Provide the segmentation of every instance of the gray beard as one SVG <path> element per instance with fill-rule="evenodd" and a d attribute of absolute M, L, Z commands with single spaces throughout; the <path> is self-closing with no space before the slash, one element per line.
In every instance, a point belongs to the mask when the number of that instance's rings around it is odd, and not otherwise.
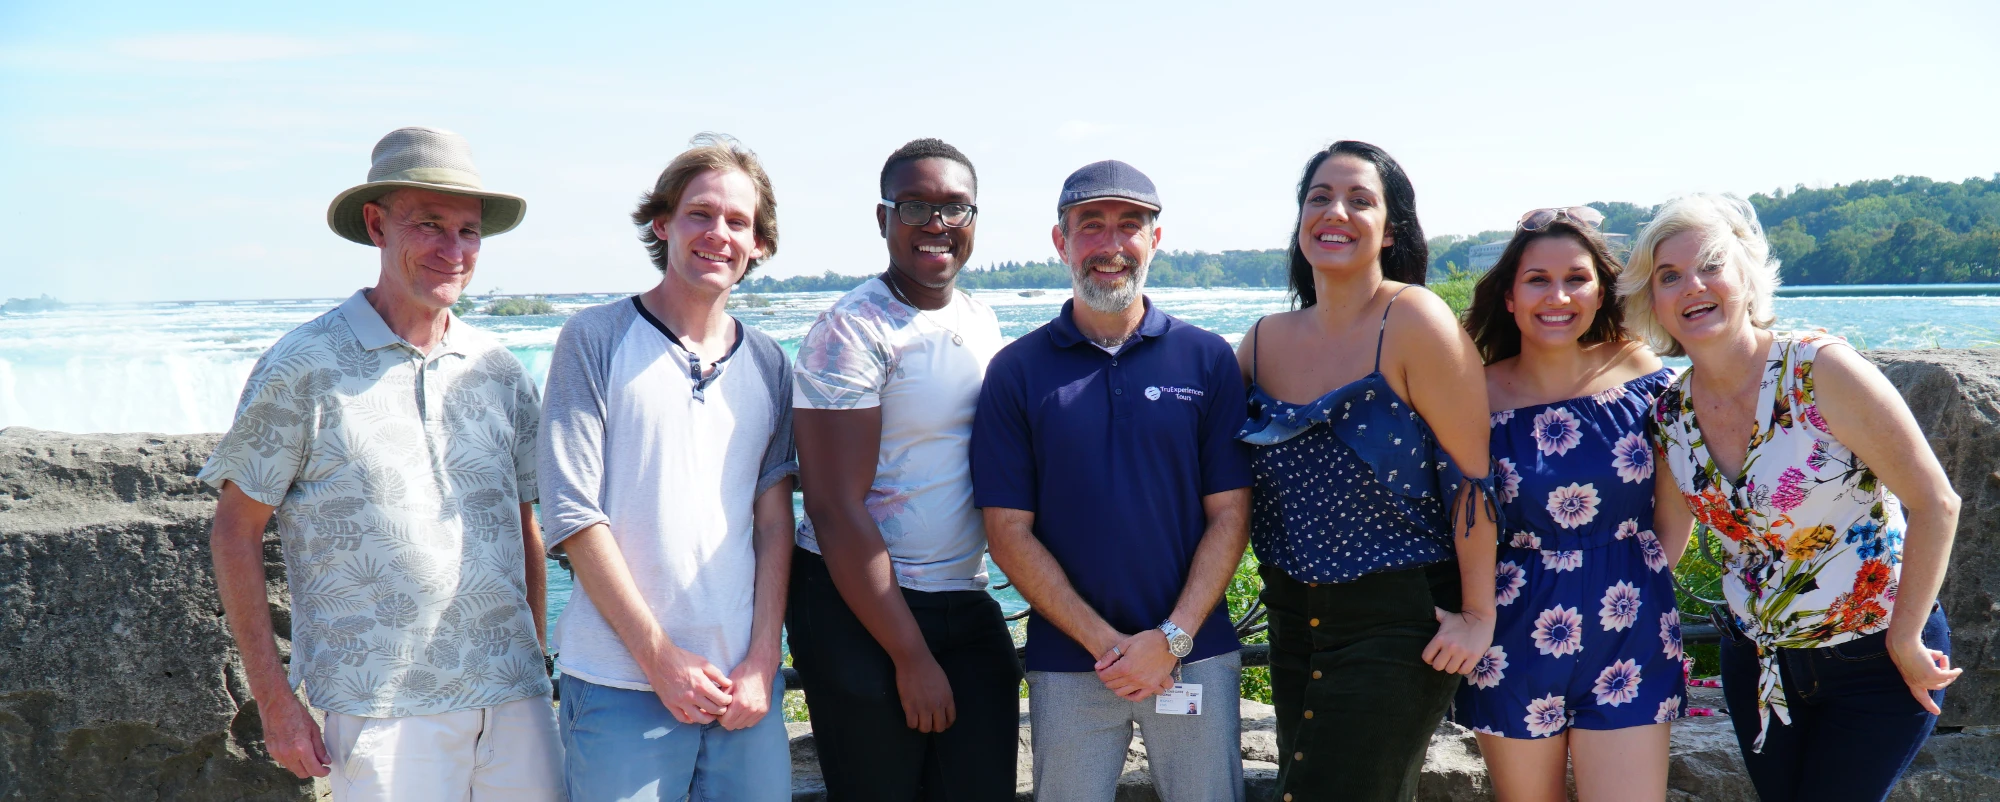
<path fill-rule="evenodd" d="M 1091 309 L 1106 314 L 1122 312 L 1131 306 L 1142 293 L 1149 265 L 1141 262 L 1119 286 L 1104 288 L 1090 278 L 1093 266 L 1071 267 L 1073 295 Z"/>

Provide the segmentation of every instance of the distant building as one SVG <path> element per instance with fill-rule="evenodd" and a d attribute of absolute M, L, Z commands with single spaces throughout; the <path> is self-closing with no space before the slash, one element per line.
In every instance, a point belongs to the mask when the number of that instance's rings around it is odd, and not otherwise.
<path fill-rule="evenodd" d="M 1497 263 L 1508 243 L 1508 239 L 1474 246 L 1468 250 L 1469 272 L 1482 273 Z M 1603 235 L 1607 245 L 1613 254 L 1622 259 L 1628 254 L 1632 244 L 1630 234 L 1607 233 Z"/>

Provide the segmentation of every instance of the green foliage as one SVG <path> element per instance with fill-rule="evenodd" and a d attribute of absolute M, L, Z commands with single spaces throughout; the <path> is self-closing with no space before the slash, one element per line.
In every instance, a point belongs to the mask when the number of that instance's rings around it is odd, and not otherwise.
<path fill-rule="evenodd" d="M 0 313 L 24 313 L 59 310 L 67 306 L 64 303 L 44 293 L 38 298 L 11 298 L 0 304 Z"/>
<path fill-rule="evenodd" d="M 1722 600 L 1722 572 L 1716 565 L 1729 559 L 1717 541 L 1717 536 L 1710 535 L 1707 559 L 1702 555 L 1700 539 L 1692 537 L 1683 557 L 1675 569 L 1676 599 L 1683 626 L 1705 620 L 1710 607 L 1701 598 Z M 1699 677 L 1713 676 L 1719 673 L 1719 647 L 1714 643 L 1686 644 L 1686 654 L 1695 661 L 1693 675 Z"/>
<path fill-rule="evenodd" d="M 484 310 L 485 314 L 495 316 L 520 316 L 553 314 L 555 310 L 552 304 L 544 298 L 538 296 L 527 298 L 508 298 L 496 300 L 488 304 Z"/>
<path fill-rule="evenodd" d="M 1446 235 L 1428 238 L 1427 242 L 1430 258 L 1430 275 L 1434 279 L 1466 271 L 1470 264 L 1470 248 L 1479 245 L 1509 239 L 1513 233 L 1511 229 L 1506 231 L 1490 230 L 1469 236 L 1455 235 Z"/>
<path fill-rule="evenodd" d="M 1458 273 L 1441 280 L 1433 280 L 1425 286 L 1441 297 L 1456 315 L 1463 315 L 1470 302 L 1477 276 L 1469 273 Z"/>
<path fill-rule="evenodd" d="M 1991 180 L 1972 178 L 1956 183 L 1904 176 L 1817 189 L 1778 190 L 1749 197 L 1764 225 L 1785 282 L 1795 284 L 1920 284 L 2000 281 L 2000 173 Z"/>
<path fill-rule="evenodd" d="M 1257 572 L 1258 562 L 1254 554 L 1246 552 L 1225 592 L 1231 622 L 1239 621 L 1256 602 L 1263 586 Z M 1240 697 L 1271 704 L 1270 672 L 1267 666 L 1245 667 L 1242 673 Z M 1268 634 L 1262 632 L 1244 639 L 1244 643 L 1268 643 Z"/>

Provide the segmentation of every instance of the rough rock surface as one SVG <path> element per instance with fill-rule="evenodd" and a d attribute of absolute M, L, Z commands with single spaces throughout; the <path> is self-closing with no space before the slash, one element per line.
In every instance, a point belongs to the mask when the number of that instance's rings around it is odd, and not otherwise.
<path fill-rule="evenodd" d="M 1940 726 L 2000 726 L 2000 349 L 1949 349 L 1942 350 L 1866 352 L 1904 396 L 1963 503 L 1949 570 L 1940 598 L 1953 632 L 1953 664 L 1966 670 L 1949 690 Z"/>
<path fill-rule="evenodd" d="M 260 725 L 217 602 L 207 543 L 215 495 L 193 478 L 219 436 L 80 435 L 16 428 L 0 430 L 0 800 L 308 799 L 312 788 L 271 762 L 260 744 Z M 267 562 L 275 581 L 284 576 L 273 539 L 267 543 Z M 284 596 L 273 593 L 277 629 L 288 630 Z"/>

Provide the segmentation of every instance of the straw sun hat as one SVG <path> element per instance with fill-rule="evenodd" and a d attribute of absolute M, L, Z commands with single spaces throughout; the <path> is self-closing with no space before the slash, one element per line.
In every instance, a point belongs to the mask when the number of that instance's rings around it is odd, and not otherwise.
<path fill-rule="evenodd" d="M 327 215 L 329 227 L 343 238 L 365 245 L 373 245 L 363 219 L 362 206 L 398 188 L 417 188 L 483 200 L 482 237 L 498 235 L 518 226 L 525 214 L 525 200 L 517 196 L 485 190 L 471 159 L 468 142 L 456 133 L 436 128 L 408 127 L 391 131 L 374 146 L 367 182 L 341 192 L 330 204 Z"/>

